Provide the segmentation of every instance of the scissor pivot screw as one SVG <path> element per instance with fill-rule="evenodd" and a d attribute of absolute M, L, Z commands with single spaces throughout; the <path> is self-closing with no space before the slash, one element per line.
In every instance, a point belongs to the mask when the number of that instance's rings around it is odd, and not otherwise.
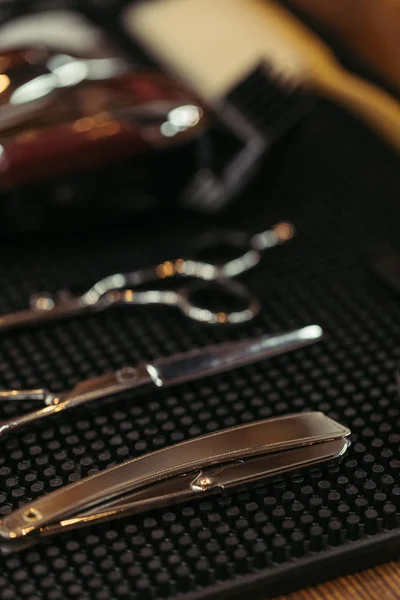
<path fill-rule="evenodd" d="M 116 375 L 118 382 L 123 384 L 127 383 L 131 383 L 137 379 L 137 371 L 135 368 L 131 367 L 124 367 L 118 371 Z"/>
<path fill-rule="evenodd" d="M 34 508 L 31 508 L 24 512 L 23 516 L 24 520 L 30 523 L 33 523 L 38 521 L 42 519 L 43 515 L 42 514 L 38 509 Z"/>
<path fill-rule="evenodd" d="M 51 295 L 45 292 L 41 294 L 35 294 L 31 296 L 30 301 L 30 305 L 33 310 L 42 311 L 50 311 L 55 307 L 55 303 Z"/>

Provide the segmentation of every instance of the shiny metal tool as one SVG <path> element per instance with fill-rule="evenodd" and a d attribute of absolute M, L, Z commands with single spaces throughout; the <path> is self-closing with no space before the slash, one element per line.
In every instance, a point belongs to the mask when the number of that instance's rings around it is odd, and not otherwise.
<path fill-rule="evenodd" d="M 136 219 L 169 212 L 198 170 L 212 161 L 208 140 L 215 121 L 195 96 L 158 69 L 141 66 L 115 46 L 106 32 L 77 11 L 51 9 L 39 13 L 10 16 L 6 23 L 0 22 L 0 226 L 2 231 L 23 233 L 42 232 L 51 237 L 62 231 L 71 235 L 108 229 L 111 225 L 129 227 Z"/>
<path fill-rule="evenodd" d="M 219 431 L 188 440 L 122 463 L 68 485 L 42 497 L 3 517 L 0 521 L 0 540 L 4 552 L 23 549 L 48 536 L 148 510 L 154 508 L 182 502 L 267 477 L 337 458 L 344 454 L 349 444 L 346 439 L 350 434 L 350 430 L 319 412 L 306 412 L 259 421 Z"/>
<path fill-rule="evenodd" d="M 200 237 L 195 244 L 195 252 L 199 258 L 167 260 L 153 267 L 142 269 L 127 273 L 116 273 L 102 279 L 80 296 L 75 296 L 65 290 L 55 297 L 45 291 L 30 298 L 30 309 L 0 316 L 0 331 L 39 324 L 43 322 L 75 316 L 89 312 L 96 312 L 120 305 L 146 305 L 155 304 L 176 307 L 192 320 L 212 324 L 238 324 L 251 320 L 259 312 L 260 304 L 247 287 L 232 279 L 254 267 L 261 261 L 263 251 L 291 240 L 295 232 L 293 224 L 282 222 L 269 229 L 251 236 L 235 231 L 226 230 Z M 154 282 L 173 278 L 189 278 L 207 283 L 187 286 L 178 290 L 144 289 L 135 289 Z M 231 310 L 224 306 L 216 310 L 200 305 L 195 298 L 203 294 L 208 302 L 222 295 L 226 304 L 241 305 Z M 227 260 L 225 256 L 221 262 L 202 260 L 202 256 L 209 256 L 217 251 L 221 251 L 221 245 L 234 256 Z"/>
<path fill-rule="evenodd" d="M 135 367 L 126 367 L 114 372 L 82 381 L 71 390 L 57 395 L 46 390 L 6 391 L 0 392 L 0 401 L 28 399 L 45 401 L 45 407 L 0 423 L 0 438 L 8 433 L 13 432 L 27 425 L 35 425 L 48 417 L 72 408 L 85 405 L 92 401 L 128 390 L 152 388 L 163 388 L 183 382 L 195 380 L 220 373 L 307 346 L 321 339 L 324 331 L 317 325 L 311 325 L 306 327 L 284 333 L 263 336 L 206 347 L 194 351 L 156 360 L 151 363 L 142 363 Z"/>
<path fill-rule="evenodd" d="M 172 149 L 199 138 L 204 131 L 206 118 L 202 108 L 194 103 L 193 98 L 163 75 L 149 69 L 134 68 L 117 58 L 90 59 L 70 56 L 63 52 L 31 47 L 0 53 L 0 70 L 3 63 L 9 65 L 0 75 L 0 190 L 7 190 L 45 180 L 50 180 L 86 170 L 103 167 L 131 157 L 146 156 L 161 150 Z"/>

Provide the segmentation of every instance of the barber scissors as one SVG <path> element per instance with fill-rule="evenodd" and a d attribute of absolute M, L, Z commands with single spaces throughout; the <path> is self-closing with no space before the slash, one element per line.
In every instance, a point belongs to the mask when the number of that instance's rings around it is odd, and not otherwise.
<path fill-rule="evenodd" d="M 223 230 L 217 234 L 208 234 L 199 238 L 195 244 L 195 252 L 198 258 L 167 260 L 152 267 L 141 269 L 126 273 L 115 273 L 100 280 L 81 295 L 74 295 L 67 290 L 54 295 L 46 292 L 32 295 L 29 309 L 0 316 L 0 331 L 12 329 L 103 310 L 120 305 L 147 305 L 156 304 L 178 308 L 184 315 L 198 322 L 213 324 L 237 324 L 247 322 L 256 316 L 260 309 L 260 304 L 247 287 L 233 279 L 254 267 L 260 262 L 264 251 L 288 241 L 294 236 L 295 231 L 293 225 L 287 222 L 280 222 L 269 229 L 250 236 L 237 231 Z M 177 290 L 171 289 L 140 289 L 140 287 L 172 278 L 189 278 L 196 281 Z M 203 307 L 194 298 L 203 292 L 209 300 L 222 295 L 228 304 L 240 304 L 237 310 L 230 310 L 226 307 L 215 309 Z M 201 256 L 208 256 L 223 246 L 235 254 L 234 258 L 217 261 L 201 260 Z"/>
<path fill-rule="evenodd" d="M 46 406 L 5 421 L 0 421 L 0 440 L 6 435 L 28 425 L 36 425 L 48 418 L 78 407 L 83 407 L 95 401 L 110 397 L 128 390 L 140 392 L 173 386 L 185 382 L 193 381 L 221 373 L 309 346 L 321 340 L 323 336 L 323 330 L 319 325 L 313 324 L 298 329 L 213 345 L 187 352 L 157 359 L 149 363 L 142 363 L 135 366 L 128 366 L 121 369 L 81 381 L 71 389 L 56 395 L 46 389 L 22 390 L 0 390 L 0 401 L 16 401 L 31 400 L 43 402 Z"/>

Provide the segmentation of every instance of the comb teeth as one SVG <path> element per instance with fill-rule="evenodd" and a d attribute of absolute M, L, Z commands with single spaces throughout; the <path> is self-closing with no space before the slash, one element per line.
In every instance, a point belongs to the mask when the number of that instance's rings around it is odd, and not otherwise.
<path fill-rule="evenodd" d="M 227 102 L 234 105 L 237 110 L 251 122 L 254 128 L 272 141 L 279 135 L 283 134 L 292 127 L 309 111 L 313 102 L 302 86 L 284 74 L 277 72 L 264 61 L 247 79 L 239 84 L 227 97 Z"/>
<path fill-rule="evenodd" d="M 214 170 L 214 164 L 200 171 L 183 194 L 181 202 L 185 207 L 207 213 L 215 213 L 225 206 L 246 184 L 254 173 L 261 158 L 269 147 L 292 129 L 310 110 L 314 104 L 314 100 L 301 85 L 284 74 L 278 73 L 264 61 L 243 81 L 238 84 L 226 97 L 224 104 L 217 115 L 242 142 L 242 148 L 227 164 L 219 176 Z"/>

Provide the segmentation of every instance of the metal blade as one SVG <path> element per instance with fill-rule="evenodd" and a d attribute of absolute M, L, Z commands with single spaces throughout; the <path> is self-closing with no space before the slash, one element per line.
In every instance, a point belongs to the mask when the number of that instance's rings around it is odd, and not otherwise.
<path fill-rule="evenodd" d="M 43 538 L 128 516 L 202 497 L 207 495 L 254 482 L 260 479 L 284 474 L 290 471 L 301 469 L 340 458 L 347 450 L 349 443 L 345 438 L 341 438 L 264 456 L 257 456 L 248 460 L 235 462 L 229 465 L 212 467 L 162 481 L 96 507 L 87 511 L 40 528 L 36 536 L 28 536 L 23 539 L 0 545 L 0 550 L 4 554 L 28 548 Z M 202 481 L 210 482 L 209 486 L 202 487 Z"/>
<path fill-rule="evenodd" d="M 64 301 L 49 308 L 40 309 L 38 308 L 33 308 L 3 315 L 0 315 L 0 331 L 15 329 L 35 325 L 49 321 L 71 317 L 93 310 L 93 307 L 83 305 L 79 297 L 73 297 L 67 301 Z"/>
<path fill-rule="evenodd" d="M 190 381 L 220 373 L 307 346 L 320 340 L 324 334 L 321 327 L 317 325 L 311 325 L 302 328 L 279 334 L 260 336 L 260 337 L 212 346 L 192 352 L 168 358 L 157 360 L 147 366 L 147 370 L 154 383 L 159 387 L 169 386 L 186 381 Z"/>

